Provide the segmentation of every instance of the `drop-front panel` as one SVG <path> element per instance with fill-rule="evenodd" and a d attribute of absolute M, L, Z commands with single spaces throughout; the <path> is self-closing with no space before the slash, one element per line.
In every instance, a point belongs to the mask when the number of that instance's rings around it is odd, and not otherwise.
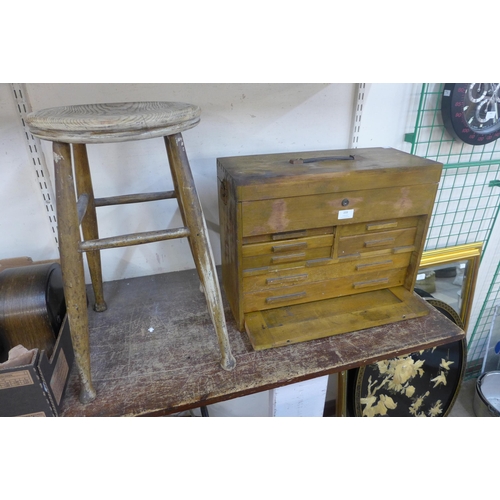
<path fill-rule="evenodd" d="M 221 232 L 223 286 L 239 329 L 246 331 L 255 349 L 264 349 L 386 324 L 427 314 L 428 309 L 414 293 L 413 289 L 441 173 L 442 164 L 393 149 L 371 148 L 365 149 L 287 153 L 218 158 L 219 205 Z"/>

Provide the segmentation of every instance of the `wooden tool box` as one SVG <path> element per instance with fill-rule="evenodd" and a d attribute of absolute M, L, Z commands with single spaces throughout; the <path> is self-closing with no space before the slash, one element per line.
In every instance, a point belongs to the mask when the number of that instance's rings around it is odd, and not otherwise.
<path fill-rule="evenodd" d="M 246 330 L 254 349 L 259 350 L 372 327 L 425 315 L 429 310 L 413 290 L 442 168 L 442 164 L 392 149 L 371 148 L 363 149 L 272 154 L 221 158 L 217 159 L 222 253 L 222 279 L 226 295 L 240 331 Z"/>

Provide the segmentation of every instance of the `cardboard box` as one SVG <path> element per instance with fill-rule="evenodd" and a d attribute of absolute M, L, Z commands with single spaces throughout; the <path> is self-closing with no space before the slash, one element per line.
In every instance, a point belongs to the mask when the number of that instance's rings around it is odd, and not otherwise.
<path fill-rule="evenodd" d="M 31 417 L 47 417 L 59 415 L 64 392 L 68 381 L 71 368 L 74 360 L 74 356 L 69 327 L 69 323 L 66 316 L 63 321 L 53 351 L 52 355 L 49 359 L 44 351 L 34 350 L 33 358 L 29 364 L 12 368 L 0 369 L 0 417 L 26 416 Z"/>
<path fill-rule="evenodd" d="M 14 267 L 19 267 L 34 264 L 33 260 L 29 257 L 25 256 L 27 257 L 20 257 L 8 259 L 1 259 L 0 262 L 0 272 L 6 269 Z"/>

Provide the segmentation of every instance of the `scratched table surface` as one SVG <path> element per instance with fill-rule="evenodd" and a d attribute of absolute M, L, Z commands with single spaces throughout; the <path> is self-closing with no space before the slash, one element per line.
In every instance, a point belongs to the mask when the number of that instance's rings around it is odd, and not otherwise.
<path fill-rule="evenodd" d="M 245 333 L 237 330 L 223 293 L 230 344 L 238 366 L 229 373 L 220 368 L 217 340 L 195 270 L 189 270 L 104 283 L 108 311 L 96 314 L 89 306 L 92 379 L 98 396 L 91 404 L 83 405 L 78 401 L 79 381 L 74 365 L 64 398 L 61 416 L 160 416 L 214 403 L 361 366 L 381 360 L 458 340 L 464 337 L 465 333 L 430 305 L 427 316 L 378 327 L 262 351 L 254 351 Z M 92 293 L 89 288 L 89 297 L 92 303 Z"/>

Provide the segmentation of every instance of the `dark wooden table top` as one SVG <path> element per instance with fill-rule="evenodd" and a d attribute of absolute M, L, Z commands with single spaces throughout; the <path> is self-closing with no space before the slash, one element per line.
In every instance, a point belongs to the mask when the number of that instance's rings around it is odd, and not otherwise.
<path fill-rule="evenodd" d="M 92 379 L 97 392 L 96 400 L 84 406 L 78 401 L 79 383 L 74 365 L 63 402 L 62 416 L 127 416 L 162 415 L 210 404 L 365 365 L 381 360 L 462 339 L 464 332 L 431 306 L 426 316 L 379 327 L 262 351 L 254 351 L 245 333 L 238 332 L 226 303 L 226 315 L 231 348 L 238 364 L 231 373 L 220 368 L 217 340 L 195 270 L 190 270 L 104 283 L 108 311 L 96 314 L 89 306 Z"/>

